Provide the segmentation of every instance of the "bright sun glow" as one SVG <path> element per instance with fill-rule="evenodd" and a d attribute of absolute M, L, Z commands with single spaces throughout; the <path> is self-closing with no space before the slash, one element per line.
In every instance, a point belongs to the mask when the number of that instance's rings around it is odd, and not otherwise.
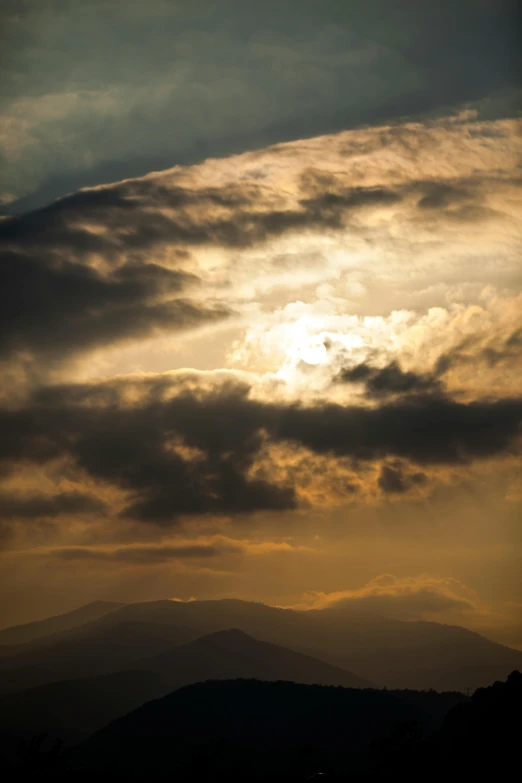
<path fill-rule="evenodd" d="M 320 336 L 311 337 L 311 338 L 299 346 L 300 358 L 306 363 L 312 365 L 317 365 L 325 362 L 327 358 L 327 350 L 324 342 L 324 338 Z"/>
<path fill-rule="evenodd" d="M 285 360 L 277 375 L 285 380 L 296 379 L 296 373 L 300 364 L 304 364 L 314 366 L 328 363 L 328 351 L 325 343 L 327 335 L 324 329 L 323 319 L 307 318 L 301 318 L 286 326 L 282 343 L 284 344 Z"/>
<path fill-rule="evenodd" d="M 285 351 L 287 363 L 296 366 L 301 360 L 310 365 L 317 365 L 326 362 L 327 358 L 327 350 L 324 341 L 324 324 L 322 319 L 316 318 L 301 318 L 288 325 L 286 339 L 287 346 Z"/>

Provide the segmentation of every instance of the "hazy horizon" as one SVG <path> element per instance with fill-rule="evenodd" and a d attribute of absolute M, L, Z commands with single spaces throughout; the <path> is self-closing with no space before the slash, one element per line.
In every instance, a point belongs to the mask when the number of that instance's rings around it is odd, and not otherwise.
<path fill-rule="evenodd" d="M 382 606 L 376 610 L 370 606 L 358 605 L 358 602 L 343 601 L 319 606 L 287 605 L 272 604 L 259 600 L 248 600 L 235 596 L 225 596 L 218 598 L 198 598 L 192 597 L 185 599 L 158 596 L 144 601 L 113 601 L 98 599 L 87 604 L 75 605 L 69 609 L 56 614 L 46 614 L 35 616 L 20 623 L 5 625 L 0 625 L 0 631 L 6 630 L 65 616 L 79 610 L 86 609 L 97 604 L 106 604 L 115 607 L 108 610 L 109 612 L 116 611 L 120 607 L 135 604 L 153 604 L 158 602 L 169 601 L 176 603 L 206 603 L 216 601 L 235 601 L 246 604 L 250 603 L 276 609 L 289 610 L 305 613 L 331 608 L 344 613 L 347 618 L 361 616 L 369 618 L 395 620 L 414 623 L 419 621 L 451 626 L 468 630 L 473 630 L 457 623 L 445 623 L 417 618 L 407 618 L 401 615 L 400 611 L 394 612 L 390 607 L 386 608 Z M 474 631 L 488 640 L 502 644 L 499 640 L 478 631 Z M 515 644 L 506 644 L 512 649 L 522 651 L 522 647 Z M 235 630 L 232 625 L 230 630 Z"/>

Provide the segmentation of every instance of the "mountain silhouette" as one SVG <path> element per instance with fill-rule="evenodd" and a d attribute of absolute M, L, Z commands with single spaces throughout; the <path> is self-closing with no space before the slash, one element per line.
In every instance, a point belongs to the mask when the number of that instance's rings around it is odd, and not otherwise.
<path fill-rule="evenodd" d="M 498 644 L 464 628 L 429 622 L 409 622 L 345 609 L 304 611 L 276 608 L 258 603 L 227 599 L 184 603 L 166 600 L 128 604 L 87 623 L 9 649 L 0 660 L 0 694 L 57 680 L 99 675 L 136 667 L 139 661 L 214 632 L 237 628 L 257 639 L 300 652 L 354 674 L 381 687 L 400 689 L 472 690 L 506 678 L 511 671 L 522 668 L 522 652 Z"/>
<path fill-rule="evenodd" d="M 25 645 L 30 649 L 18 648 L 18 654 L 0 659 L 0 694 L 6 694 L 53 682 L 119 672 L 134 668 L 141 659 L 171 648 L 192 638 L 193 634 L 178 625 L 172 625 L 140 622 L 114 622 L 114 624 L 94 622 L 77 629 L 54 635 L 40 642 L 40 646 Z"/>
<path fill-rule="evenodd" d="M 423 737 L 418 725 L 405 723 L 396 725 L 387 735 L 371 742 L 368 757 L 372 770 L 372 780 L 431 781 L 438 783 L 442 780 L 458 781 L 477 780 L 509 780 L 513 778 L 513 772 L 520 764 L 520 738 L 522 734 L 522 675 L 517 670 L 510 674 L 505 682 L 499 681 L 488 687 L 477 689 L 472 697 L 454 705 L 447 714 L 440 729 L 429 735 Z"/>
<path fill-rule="evenodd" d="M 159 673 L 175 687 L 204 680 L 229 679 L 289 680 L 299 683 L 338 685 L 351 688 L 372 688 L 372 683 L 344 670 L 308 656 L 283 647 L 254 639 L 237 628 L 212 634 L 165 652 L 141 664 L 151 671 Z"/>
<path fill-rule="evenodd" d="M 512 670 L 522 668 L 522 652 L 497 643 L 463 627 L 424 621 L 406 621 L 365 613 L 356 613 L 340 608 L 333 611 L 329 609 L 313 611 L 311 619 L 320 624 L 321 632 L 311 648 L 311 653 L 389 688 L 398 688 L 473 691 L 496 680 L 504 680 Z"/>
<path fill-rule="evenodd" d="M 53 778 L 81 779 L 200 780 L 245 780 L 265 778 L 300 779 L 339 777 L 355 783 L 400 780 L 406 783 L 475 780 L 511 780 L 517 772 L 522 724 L 522 675 L 516 670 L 504 681 L 477 690 L 470 699 L 461 694 L 348 688 L 241 679 L 212 681 L 190 685 L 147 703 L 112 722 L 75 747 L 65 750 L 55 739 L 47 743 L 37 735 L 21 745 L 22 754 L 13 753 L 14 743 L 3 754 L 3 767 L 16 772 L 18 780 L 25 771 L 42 780 L 46 771 Z M 240 635 L 227 633 L 229 644 L 240 640 Z"/>
<path fill-rule="evenodd" d="M 280 682 L 262 682 L 254 680 L 225 680 L 196 684 L 176 691 L 161 699 L 150 702 L 106 727 L 78 747 L 73 757 L 74 763 L 97 772 L 156 778 L 179 777 L 183 779 L 198 779 L 207 775 L 217 778 L 247 779 L 267 776 L 298 777 L 328 771 L 344 775 L 364 770 L 368 764 L 367 753 L 373 740 L 390 732 L 397 723 L 424 725 L 425 715 L 419 704 L 413 704 L 388 691 L 350 689 Z"/>
<path fill-rule="evenodd" d="M 496 682 L 489 687 L 477 689 L 470 700 L 465 703 L 456 705 L 449 711 L 437 740 L 444 751 L 445 760 L 449 760 L 454 773 L 462 780 L 471 775 L 488 779 L 508 780 L 520 763 L 520 739 L 522 735 L 522 674 L 518 671 L 513 671 L 505 682 Z"/>
<path fill-rule="evenodd" d="M 143 671 L 127 671 L 108 675 L 49 683 L 24 691 L 6 695 L 0 698 L 0 735 L 11 738 L 31 737 L 45 734 L 53 738 L 58 738 L 68 743 L 78 741 L 110 722 L 150 700 L 164 695 L 168 690 L 160 675 Z"/>
<path fill-rule="evenodd" d="M 335 685 L 356 688 L 371 687 L 371 683 L 333 666 L 287 649 L 255 640 L 238 630 L 233 629 L 210 635 L 139 662 L 137 670 L 95 677 L 49 683 L 17 693 L 11 693 L 0 698 L 0 729 L 28 735 L 44 733 L 69 741 L 74 741 L 93 732 L 112 720 L 149 700 L 162 696 L 179 687 L 205 680 L 248 678 L 272 681 L 291 679 L 296 682 Z"/>
<path fill-rule="evenodd" d="M 14 626 L 0 630 L 0 645 L 15 645 L 27 643 L 58 632 L 80 626 L 97 619 L 125 605 L 121 603 L 105 601 L 94 601 L 70 612 L 50 617 L 42 620 Z"/>

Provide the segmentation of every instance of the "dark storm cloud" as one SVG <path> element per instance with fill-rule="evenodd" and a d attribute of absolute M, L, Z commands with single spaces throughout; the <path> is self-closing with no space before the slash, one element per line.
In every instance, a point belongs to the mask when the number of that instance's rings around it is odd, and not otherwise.
<path fill-rule="evenodd" d="M 50 518 L 66 515 L 97 513 L 103 513 L 106 509 L 105 504 L 97 498 L 77 491 L 60 493 L 54 496 L 47 496 L 39 494 L 19 494 L 5 491 L 0 493 L 0 521 L 20 519 L 27 519 Z"/>
<path fill-rule="evenodd" d="M 364 384 L 367 396 L 378 398 L 393 395 L 402 395 L 428 393 L 440 394 L 442 391 L 440 383 L 433 375 L 416 373 L 412 371 L 403 371 L 397 362 L 393 361 L 384 367 L 378 368 L 363 362 L 351 368 L 344 368 L 336 377 L 336 382 L 349 383 L 359 383 Z"/>
<path fill-rule="evenodd" d="M 482 457 L 492 456 L 510 449 L 512 442 L 516 438 L 522 417 L 522 399 L 505 399 L 498 401 L 476 401 L 465 404 L 431 395 L 420 395 L 372 408 L 352 406 L 346 407 L 330 404 L 315 408 L 291 407 L 280 420 L 277 437 L 296 440 L 316 452 L 347 456 L 363 460 L 379 459 L 391 455 L 404 458 L 421 465 L 463 463 Z"/>
<path fill-rule="evenodd" d="M 132 408 L 112 403 L 95 405 L 89 397 L 89 389 L 83 405 L 75 394 L 70 398 L 67 388 L 42 390 L 39 395 L 40 402 L 35 408 L 9 415 L 11 436 L 3 445 L 3 456 L 39 461 L 62 454 L 70 454 L 80 467 L 91 475 L 125 489 L 130 493 L 131 501 L 125 513 L 130 517 L 161 522 L 185 514 L 224 513 L 245 513 L 258 510 L 290 509 L 296 505 L 293 488 L 275 486 L 266 481 L 248 477 L 248 471 L 262 444 L 263 408 L 250 405 L 243 399 L 245 391 L 224 389 L 201 399 L 188 393 L 166 402 L 154 401 Z M 176 450 L 176 439 L 181 437 L 187 446 L 202 451 L 200 456 L 184 456 L 183 451 Z"/>
<path fill-rule="evenodd" d="M 81 191 L 64 197 L 45 207 L 0 222 L 0 242 L 8 247 L 15 242 L 22 246 L 44 248 L 46 253 L 69 250 L 81 257 L 90 253 L 102 253 L 106 261 L 118 256 L 121 251 L 146 250 L 165 243 L 204 244 L 215 240 L 211 222 L 208 227 L 201 221 L 185 212 L 188 208 L 208 211 L 213 208 L 235 209 L 250 203 L 260 193 L 254 188 L 229 186 L 222 189 L 209 187 L 194 189 L 180 187 L 173 183 L 167 186 L 147 179 L 122 182 L 108 187 Z M 166 217 L 158 208 L 177 210 L 176 214 Z M 89 229 L 89 225 L 108 230 L 101 233 L 95 233 Z"/>
<path fill-rule="evenodd" d="M 270 204 L 273 193 L 251 185 L 243 187 L 226 185 L 222 188 L 191 188 L 147 180 L 124 182 L 107 188 L 84 191 L 65 197 L 42 209 L 0 222 L 0 248 L 36 248 L 48 258 L 61 257 L 66 250 L 81 258 L 91 253 L 100 253 L 106 261 L 120 258 L 122 253 L 142 252 L 164 245 L 216 245 L 232 247 L 246 247 L 292 230 L 342 226 L 344 214 L 361 207 L 397 202 L 401 197 L 392 190 L 376 187 L 345 187 L 333 193 L 330 189 L 300 199 L 297 209 L 273 209 Z M 89 224 L 103 231 L 90 231 Z M 170 209 L 168 214 L 161 210 Z"/>
<path fill-rule="evenodd" d="M 522 399 L 463 403 L 429 395 L 412 396 L 374 408 L 328 404 L 311 407 L 257 402 L 248 397 L 248 387 L 228 384 L 205 392 L 193 393 L 179 388 L 171 400 L 154 393 L 154 383 L 143 384 L 143 399 L 138 405 L 126 406 L 114 385 L 48 388 L 36 394 L 26 408 L 12 415 L 7 439 L 3 441 L 1 454 L 6 469 L 14 469 L 18 460 L 39 462 L 65 455 L 87 475 L 125 490 L 129 494 L 124 516 L 166 524 L 184 515 L 247 513 L 260 510 L 288 510 L 296 507 L 296 485 L 281 485 L 255 477 L 254 465 L 265 444 L 291 442 L 319 454 L 353 459 L 354 463 L 394 458 L 420 465 L 466 464 L 477 458 L 493 457 L 515 451 L 522 418 Z M 393 464 L 381 473 L 381 487 L 386 491 L 399 492 L 423 480 L 420 473 L 400 472 Z"/>
<path fill-rule="evenodd" d="M 142 265 L 127 263 L 110 273 L 104 274 L 91 267 L 68 261 L 57 264 L 46 263 L 21 253 L 8 252 L 2 255 L 0 269 L 0 355 L 7 357 L 26 351 L 62 359 L 72 353 L 110 344 L 123 339 L 147 337 L 155 332 L 188 328 L 225 317 L 230 313 L 224 308 L 204 307 L 182 298 L 157 301 L 158 296 L 178 294 L 184 281 L 191 278 L 151 263 Z"/>

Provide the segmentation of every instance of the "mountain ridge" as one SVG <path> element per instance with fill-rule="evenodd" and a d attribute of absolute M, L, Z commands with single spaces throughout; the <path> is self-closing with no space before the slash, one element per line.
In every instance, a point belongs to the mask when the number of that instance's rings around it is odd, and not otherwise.
<path fill-rule="evenodd" d="M 118 668 L 119 664 L 107 669 L 74 669 L 74 656 L 81 655 L 83 646 L 93 645 L 93 649 L 102 646 L 102 639 L 117 640 L 116 624 L 131 637 L 130 631 L 133 623 L 139 638 L 143 641 L 150 632 L 152 655 L 217 631 L 238 628 L 256 639 L 289 648 L 350 672 L 381 687 L 447 690 L 473 689 L 506 677 L 513 669 L 522 669 L 522 652 L 494 642 L 469 629 L 425 621 L 407 621 L 365 613 L 322 610 L 303 611 L 272 607 L 265 604 L 234 599 L 182 602 L 165 600 L 129 603 L 81 626 L 64 630 L 3 652 L 0 662 L 0 689 L 13 688 L 5 673 L 20 670 L 16 676 L 23 679 L 22 664 L 40 667 L 51 666 L 53 655 L 65 658 L 70 669 L 68 677 L 107 673 Z M 42 672 L 40 682 L 54 679 Z M 136 665 L 127 655 L 124 666 Z"/>
<path fill-rule="evenodd" d="M 172 676 L 174 683 L 177 678 L 191 676 L 190 682 L 221 679 L 250 679 L 275 680 L 290 679 L 296 682 L 315 684 L 336 685 L 353 688 L 372 688 L 374 684 L 352 673 L 291 649 L 256 639 L 236 627 L 206 635 L 186 644 L 180 645 L 141 662 L 140 665 L 148 670 L 163 673 L 165 677 Z M 228 657 L 219 659 L 220 654 Z"/>
<path fill-rule="evenodd" d="M 146 704 L 106 726 L 73 751 L 74 760 L 92 771 L 127 773 L 135 775 L 163 776 L 169 771 L 187 779 L 198 779 L 205 776 L 206 763 L 210 762 L 214 775 L 223 775 L 222 779 L 247 779 L 277 775 L 290 779 L 325 770 L 326 759 L 336 759 L 351 774 L 373 740 L 386 735 L 398 724 L 420 724 L 432 732 L 444 718 L 433 719 L 420 703 L 412 703 L 391 691 L 337 688 L 332 686 L 305 685 L 284 681 L 274 682 L 240 679 L 204 682 L 188 686 Z M 236 770 L 235 765 L 249 758 L 248 768 Z M 457 704 L 466 698 L 458 695 L 452 702 Z"/>
<path fill-rule="evenodd" d="M 17 693 L 7 694 L 0 698 L 0 730 L 36 735 L 50 732 L 73 740 L 99 729 L 104 724 L 152 699 L 156 699 L 182 687 L 202 681 L 244 678 L 268 681 L 291 680 L 299 683 L 333 685 L 351 688 L 373 688 L 372 684 L 350 673 L 291 650 L 253 639 L 237 628 L 212 634 L 173 648 L 159 655 L 143 659 L 131 670 L 93 677 L 59 681 L 40 685 Z"/>
<path fill-rule="evenodd" d="M 36 640 L 50 634 L 80 626 L 88 622 L 96 619 L 120 608 L 125 605 L 120 602 L 97 600 L 81 606 L 71 611 L 37 620 L 0 629 L 0 645 L 15 645 Z"/>

